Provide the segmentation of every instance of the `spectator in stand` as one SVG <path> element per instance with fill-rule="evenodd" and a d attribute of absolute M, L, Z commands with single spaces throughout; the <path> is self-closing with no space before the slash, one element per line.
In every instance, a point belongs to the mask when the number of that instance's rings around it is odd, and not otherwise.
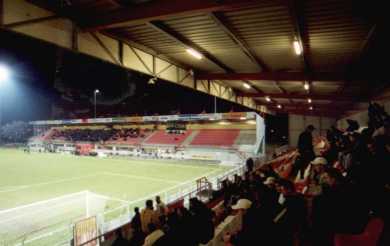
<path fill-rule="evenodd" d="M 249 172 L 252 172 L 254 167 L 254 162 L 252 158 L 248 158 L 246 161 L 246 167 Z"/>
<path fill-rule="evenodd" d="M 323 157 L 317 157 L 311 162 L 310 163 L 305 170 L 303 176 L 303 181 L 307 184 L 309 189 L 309 193 L 313 194 L 317 194 L 321 193 L 321 187 L 320 183 L 321 177 L 328 163 L 326 159 Z M 302 177 L 301 173 L 298 173 L 295 182 L 300 182 L 301 177 Z"/>
<path fill-rule="evenodd" d="M 202 202 L 196 198 L 190 198 L 190 206 L 189 210 L 191 214 L 191 224 L 192 230 L 191 230 L 194 235 L 193 242 L 190 241 L 191 245 L 205 244 L 213 238 L 214 234 L 214 227 L 212 219 L 213 215 L 212 211 Z"/>
<path fill-rule="evenodd" d="M 276 241 L 274 245 L 287 246 L 297 245 L 298 243 L 302 242 L 303 238 L 303 232 L 307 230 L 306 217 L 307 219 L 307 211 L 305 201 L 303 195 L 296 192 L 294 185 L 291 181 L 287 180 L 279 180 L 278 183 L 280 187 L 279 208 L 279 213 L 275 216 L 274 220 L 276 227 L 276 231 L 281 235 L 275 238 Z"/>
<path fill-rule="evenodd" d="M 131 242 L 130 240 L 130 245 L 135 246 L 142 245 L 143 242 L 145 237 L 144 238 L 144 233 L 142 232 L 141 223 L 141 215 L 138 207 L 135 207 L 134 210 L 135 213 L 131 221 L 132 235 Z"/>
<path fill-rule="evenodd" d="M 368 220 L 369 211 L 367 203 L 367 198 L 357 188 L 357 186 L 346 183 L 346 180 L 338 170 L 333 168 L 328 168 L 324 173 L 321 180 L 323 193 L 314 198 L 312 212 L 313 245 L 320 246 L 329 246 L 333 245 L 333 237 L 335 233 L 341 233 L 358 234 L 363 231 Z"/>
<path fill-rule="evenodd" d="M 149 233 L 149 229 L 148 225 L 151 223 L 153 224 L 158 222 L 157 218 L 156 213 L 153 208 L 153 201 L 151 200 L 147 200 L 146 203 L 146 207 L 142 210 L 140 215 L 141 221 L 141 226 L 143 233 L 147 234 Z"/>
<path fill-rule="evenodd" d="M 313 138 L 312 133 L 315 129 L 313 125 L 309 125 L 299 136 L 298 143 L 297 142 L 298 150 L 300 155 L 299 156 L 296 160 L 294 164 L 294 169 L 293 173 L 298 173 L 300 170 L 302 174 L 310 162 L 310 161 L 314 159 L 315 155 L 313 147 Z"/>
<path fill-rule="evenodd" d="M 164 232 L 156 227 L 153 223 L 149 223 L 148 226 L 148 230 L 150 233 L 145 239 L 143 246 L 150 246 L 154 245 L 155 242 L 159 239 L 164 236 Z"/>
<path fill-rule="evenodd" d="M 299 152 L 302 157 L 307 163 L 314 159 L 315 156 L 313 148 L 313 138 L 312 134 L 315 129 L 316 128 L 312 125 L 309 125 L 305 130 L 304 132 L 303 132 L 299 135 L 298 144 L 297 144 Z"/>
<path fill-rule="evenodd" d="M 127 246 L 129 245 L 129 241 L 127 240 L 123 237 L 121 229 L 117 229 L 115 232 L 116 236 L 116 238 L 112 245 L 113 246 Z"/>
<path fill-rule="evenodd" d="M 158 215 L 158 216 L 162 216 L 166 214 L 167 210 L 167 209 L 166 205 L 162 202 L 160 196 L 156 196 L 155 198 L 156 206 L 156 211 Z"/>

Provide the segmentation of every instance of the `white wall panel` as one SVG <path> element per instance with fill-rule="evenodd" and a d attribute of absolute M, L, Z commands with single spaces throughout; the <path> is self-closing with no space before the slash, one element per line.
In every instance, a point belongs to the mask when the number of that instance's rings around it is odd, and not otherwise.
<path fill-rule="evenodd" d="M 72 22 L 65 19 L 58 19 L 54 20 L 45 21 L 40 23 L 30 24 L 12 28 L 13 31 L 21 33 L 39 39 L 52 43 L 54 43 L 62 47 L 70 49 L 72 46 Z"/>
<path fill-rule="evenodd" d="M 104 60 L 109 62 L 114 63 L 113 59 L 110 56 L 100 45 L 97 41 L 93 36 L 92 34 L 88 33 L 79 33 L 78 36 L 78 48 L 81 53 L 84 53 Z"/>
<path fill-rule="evenodd" d="M 4 10 L 3 17 L 4 24 L 8 24 L 18 22 L 30 20 L 54 15 L 53 13 L 44 9 L 38 7 L 32 4 L 31 4 L 24 0 L 3 0 L 3 6 Z"/>
<path fill-rule="evenodd" d="M 313 125 L 316 129 L 313 134 L 314 137 L 320 135 L 325 136 L 326 132 L 326 130 L 330 128 L 335 122 L 335 119 L 327 117 L 313 116 L 298 115 L 294 114 L 289 114 L 289 142 L 290 146 L 296 146 L 300 133 L 304 131 L 308 125 Z"/>
<path fill-rule="evenodd" d="M 134 70 L 142 72 L 142 73 L 151 74 L 148 70 L 142 63 L 138 58 L 137 56 L 129 46 L 125 45 L 123 47 L 123 65 L 128 68 Z M 137 52 L 135 48 L 134 50 Z"/>

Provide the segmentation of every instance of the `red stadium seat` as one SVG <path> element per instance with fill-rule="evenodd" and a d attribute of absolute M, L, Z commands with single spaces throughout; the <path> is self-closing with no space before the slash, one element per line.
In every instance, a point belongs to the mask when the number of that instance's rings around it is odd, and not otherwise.
<path fill-rule="evenodd" d="M 363 233 L 357 235 L 341 234 L 336 234 L 334 240 L 335 246 L 376 246 L 382 231 L 384 225 L 382 220 L 378 218 L 375 218 L 370 220 L 365 229 Z"/>
<path fill-rule="evenodd" d="M 190 145 L 212 146 L 232 146 L 239 135 L 240 131 L 240 130 L 235 129 L 229 130 L 213 129 L 215 130 L 201 130 L 193 140 Z"/>
<path fill-rule="evenodd" d="M 164 130 L 160 130 L 156 132 L 151 136 L 143 143 L 148 144 L 154 144 L 173 145 L 179 145 L 190 135 L 192 131 L 191 130 L 187 130 L 185 133 L 181 134 L 176 134 L 168 133 Z"/>

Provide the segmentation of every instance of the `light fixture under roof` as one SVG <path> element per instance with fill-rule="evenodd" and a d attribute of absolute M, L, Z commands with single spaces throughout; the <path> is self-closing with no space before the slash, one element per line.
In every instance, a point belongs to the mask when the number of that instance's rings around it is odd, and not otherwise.
<path fill-rule="evenodd" d="M 298 41 L 294 41 L 293 44 L 295 53 L 297 54 L 295 55 L 301 55 L 302 51 L 302 48 L 299 42 Z"/>
<path fill-rule="evenodd" d="M 281 109 L 282 107 L 283 106 L 279 104 L 278 103 L 277 108 Z"/>
<path fill-rule="evenodd" d="M 304 88 L 305 90 L 309 90 L 310 88 L 310 86 L 308 82 L 305 82 L 304 84 Z"/>
<path fill-rule="evenodd" d="M 271 102 L 271 98 L 268 96 L 265 97 L 265 98 L 267 102 Z"/>
<path fill-rule="evenodd" d="M 243 83 L 243 85 L 246 89 L 250 89 L 251 87 L 249 84 L 245 83 Z"/>
<path fill-rule="evenodd" d="M 310 105 L 309 110 L 313 110 L 313 106 L 311 106 Z"/>
<path fill-rule="evenodd" d="M 203 55 L 199 52 L 191 48 L 187 48 L 189 49 L 186 49 L 187 53 L 191 54 L 191 55 L 197 59 L 199 59 L 199 60 L 203 58 Z"/>
<path fill-rule="evenodd" d="M 312 103 L 312 99 L 310 98 L 307 99 L 307 100 L 309 104 Z"/>

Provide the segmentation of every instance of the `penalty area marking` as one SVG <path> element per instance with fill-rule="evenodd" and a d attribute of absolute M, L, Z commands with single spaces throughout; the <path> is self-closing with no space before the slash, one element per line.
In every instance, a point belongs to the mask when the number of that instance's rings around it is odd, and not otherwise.
<path fill-rule="evenodd" d="M 99 173 L 96 174 L 83 176 L 82 176 L 64 179 L 55 180 L 47 182 L 37 183 L 32 184 L 28 185 L 19 186 L 19 188 L 10 189 L 6 190 L 2 190 L 1 191 L 2 187 L 0 187 L 0 193 L 5 193 L 9 192 L 22 190 L 27 189 L 38 186 L 50 185 L 53 184 L 66 182 L 88 178 L 95 177 L 99 175 Z M 16 186 L 11 186 L 14 187 L 18 187 Z M 5 187 L 10 187 L 8 186 L 7 186 Z"/>

